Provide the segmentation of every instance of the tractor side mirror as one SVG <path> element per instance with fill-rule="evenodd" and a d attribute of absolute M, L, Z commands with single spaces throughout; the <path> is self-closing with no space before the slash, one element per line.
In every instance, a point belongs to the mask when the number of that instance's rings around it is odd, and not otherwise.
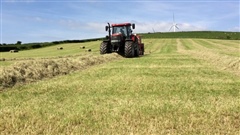
<path fill-rule="evenodd" d="M 106 25 L 105 30 L 108 31 L 108 26 L 107 27 Z"/>
<path fill-rule="evenodd" d="M 135 24 L 133 22 L 132 27 L 134 30 L 135 28 Z"/>

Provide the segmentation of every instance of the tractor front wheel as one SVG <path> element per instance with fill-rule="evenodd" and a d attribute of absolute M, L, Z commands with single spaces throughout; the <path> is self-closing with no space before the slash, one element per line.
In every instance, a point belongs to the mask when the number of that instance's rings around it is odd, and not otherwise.
<path fill-rule="evenodd" d="M 100 46 L 100 54 L 104 54 L 109 53 L 108 48 L 108 42 L 102 42 Z"/>
<path fill-rule="evenodd" d="M 132 41 L 126 41 L 125 44 L 125 50 L 124 51 L 125 57 L 132 58 L 130 57 L 134 57 L 134 45 Z"/>

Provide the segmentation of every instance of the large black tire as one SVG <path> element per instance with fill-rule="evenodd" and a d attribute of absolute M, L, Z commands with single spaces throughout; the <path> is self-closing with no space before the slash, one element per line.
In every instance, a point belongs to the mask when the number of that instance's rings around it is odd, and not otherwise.
<path fill-rule="evenodd" d="M 142 54 L 140 55 L 144 55 L 144 50 L 145 52 L 144 48 L 144 44 L 143 43 L 142 50 Z"/>
<path fill-rule="evenodd" d="M 144 51 L 143 50 L 142 55 L 144 55 Z"/>
<path fill-rule="evenodd" d="M 139 50 L 139 46 L 140 45 L 136 44 L 135 55 L 135 57 L 139 57 L 140 51 Z"/>
<path fill-rule="evenodd" d="M 134 57 L 134 45 L 132 41 L 127 41 L 125 42 L 125 46 L 124 53 L 125 57 L 129 58 Z"/>
<path fill-rule="evenodd" d="M 108 43 L 106 42 L 102 42 L 100 46 L 100 54 L 104 54 L 108 53 Z"/>

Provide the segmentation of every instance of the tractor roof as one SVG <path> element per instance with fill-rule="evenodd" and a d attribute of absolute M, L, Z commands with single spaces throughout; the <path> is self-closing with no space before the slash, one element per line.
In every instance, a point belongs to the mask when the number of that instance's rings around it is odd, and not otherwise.
<path fill-rule="evenodd" d="M 113 27 L 118 26 L 131 26 L 131 23 L 123 23 L 119 24 L 112 24 Z"/>

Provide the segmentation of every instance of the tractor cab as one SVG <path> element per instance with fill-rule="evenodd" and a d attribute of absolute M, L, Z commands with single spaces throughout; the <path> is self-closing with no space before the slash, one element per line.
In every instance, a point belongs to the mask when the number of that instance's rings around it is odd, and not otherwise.
<path fill-rule="evenodd" d="M 135 24 L 127 23 L 124 23 L 120 24 L 112 24 L 110 27 L 110 23 L 107 27 L 106 25 L 106 31 L 109 31 L 109 37 L 112 36 L 120 35 L 126 38 L 130 38 L 131 34 L 132 35 L 132 29 L 133 29 L 135 29 Z M 111 31 L 111 27 L 112 29 L 112 34 Z M 132 27 L 132 28 L 131 30 L 131 25 Z"/>
<path fill-rule="evenodd" d="M 120 34 L 124 37 L 126 38 L 130 38 L 130 35 L 132 35 L 131 24 L 130 23 L 127 23 L 123 24 L 112 24 L 112 35 L 115 35 Z"/>

